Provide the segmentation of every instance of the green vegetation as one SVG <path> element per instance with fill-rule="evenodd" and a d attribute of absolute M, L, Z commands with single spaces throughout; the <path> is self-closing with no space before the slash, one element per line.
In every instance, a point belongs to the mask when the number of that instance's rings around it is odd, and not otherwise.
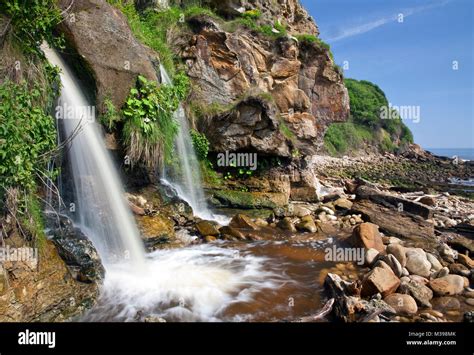
<path fill-rule="evenodd" d="M 342 154 L 361 149 L 368 145 L 373 146 L 380 151 L 395 151 L 402 146 L 413 142 L 413 136 L 408 128 L 399 117 L 395 110 L 391 112 L 392 119 L 381 119 L 380 115 L 382 108 L 389 106 L 387 99 L 383 91 L 376 85 L 367 81 L 359 81 L 352 79 L 346 79 L 345 84 L 348 90 L 350 99 L 350 118 L 348 122 L 342 123 L 335 123 L 329 126 L 325 136 L 324 143 L 328 152 L 333 155 Z"/>
<path fill-rule="evenodd" d="M 122 111 L 124 122 L 123 134 L 127 149 L 127 153 L 133 164 L 139 161 L 143 161 L 149 166 L 157 166 L 156 157 L 160 157 L 168 162 L 172 160 L 174 145 L 174 139 L 178 130 L 178 124 L 174 118 L 174 114 L 178 108 L 180 103 L 188 95 L 189 80 L 184 73 L 175 74 L 173 85 L 167 85 L 163 84 L 159 86 L 153 81 L 149 81 L 142 76 L 138 77 L 136 88 L 132 88 Z"/>
<path fill-rule="evenodd" d="M 0 85 L 0 185 L 5 188 L 12 187 L 19 187 L 23 189 L 32 190 L 35 186 L 36 177 L 38 172 L 46 173 L 45 165 L 49 157 L 47 153 L 55 148 L 56 141 L 56 132 L 54 120 L 47 112 L 48 105 L 45 105 L 45 99 L 51 102 L 56 94 L 53 90 L 48 90 L 36 83 L 29 84 L 24 81 L 18 84 L 8 80 Z M 58 73 L 49 68 L 50 74 L 52 76 Z M 52 84 L 58 78 L 50 77 Z"/>
<path fill-rule="evenodd" d="M 284 137 L 291 141 L 293 141 L 296 139 L 295 135 L 289 128 L 282 117 L 280 117 L 280 121 L 279 128 L 280 131 Z"/>
<path fill-rule="evenodd" d="M 190 133 L 192 140 L 193 146 L 199 160 L 206 160 L 208 155 L 210 143 L 205 135 L 195 130 L 191 130 Z"/>
<path fill-rule="evenodd" d="M 110 98 L 106 98 L 104 101 L 104 113 L 99 117 L 100 121 L 108 130 L 112 130 L 118 122 L 122 121 L 122 118 L 120 113 L 116 108 L 112 101 L 111 102 Z"/>
<path fill-rule="evenodd" d="M 60 47 L 63 43 L 62 38 L 53 36 L 53 29 L 61 20 L 61 12 L 57 5 L 55 0 L 3 0 L 0 4 L 0 13 L 4 14 L 11 20 L 12 32 L 15 37 L 22 40 L 19 41 L 25 53 L 40 54 L 39 46 L 44 40 L 55 46 Z"/>

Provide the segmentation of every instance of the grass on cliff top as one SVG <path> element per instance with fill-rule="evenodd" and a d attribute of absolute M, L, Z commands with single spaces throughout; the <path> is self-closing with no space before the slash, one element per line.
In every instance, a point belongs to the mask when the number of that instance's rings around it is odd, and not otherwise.
<path fill-rule="evenodd" d="M 381 107 L 388 107 L 388 101 L 383 91 L 376 85 L 367 81 L 359 81 L 352 79 L 346 79 L 345 84 L 348 90 L 350 101 L 350 117 L 347 123 L 334 123 L 329 126 L 324 138 L 324 145 L 329 154 L 334 155 L 339 155 L 351 152 L 355 152 L 369 146 L 374 147 L 381 152 L 393 152 L 405 145 L 413 142 L 413 136 L 410 130 L 399 118 L 391 119 L 380 119 Z"/>

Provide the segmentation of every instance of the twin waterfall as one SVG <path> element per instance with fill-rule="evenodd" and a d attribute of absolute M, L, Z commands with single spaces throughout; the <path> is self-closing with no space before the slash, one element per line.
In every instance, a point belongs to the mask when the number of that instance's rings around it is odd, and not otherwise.
<path fill-rule="evenodd" d="M 72 117 L 61 117 L 57 124 L 63 129 L 66 138 L 74 134 L 72 141 L 66 143 L 67 155 L 70 165 L 75 198 L 75 211 L 71 213 L 76 225 L 90 238 L 97 250 L 106 269 L 106 273 L 98 304 L 82 317 L 81 321 L 142 321 L 147 317 L 162 317 L 168 320 L 183 321 L 206 321 L 227 318 L 222 313 L 237 302 L 246 302 L 264 288 L 275 288 L 282 282 L 276 274 L 264 270 L 265 258 L 231 248 L 208 244 L 204 244 L 169 250 L 162 250 L 146 253 L 135 222 L 125 199 L 121 182 L 111 157 L 105 147 L 99 125 L 87 109 L 91 107 L 72 72 L 55 51 L 43 45 L 43 51 L 50 62 L 61 69 L 62 89 L 58 107 L 72 108 Z M 176 113 L 180 126 L 176 146 L 182 171 L 174 181 L 169 177 L 163 176 L 163 183 L 173 186 L 178 194 L 192 206 L 195 214 L 210 219 L 214 217 L 207 209 L 199 176 L 199 168 L 193 149 L 187 121 L 182 108 Z M 162 69 L 164 83 L 171 83 L 169 78 Z"/>

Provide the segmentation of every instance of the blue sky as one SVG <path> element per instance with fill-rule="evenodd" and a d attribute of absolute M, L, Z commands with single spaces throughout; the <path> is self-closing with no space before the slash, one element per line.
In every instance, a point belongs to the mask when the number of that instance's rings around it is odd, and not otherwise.
<path fill-rule="evenodd" d="M 420 119 L 417 124 L 413 118 L 404 120 L 414 134 L 415 142 L 426 148 L 474 148 L 474 34 L 474 0 L 300 0 L 319 26 L 321 39 L 330 44 L 337 64 L 342 65 L 347 61 L 350 69 L 345 70 L 345 77 L 372 81 L 381 87 L 392 105 L 401 106 L 420 106 Z M 458 62 L 458 70 L 453 70 L 453 60 Z M 398 14 L 403 14 L 403 22 L 398 22 Z"/>

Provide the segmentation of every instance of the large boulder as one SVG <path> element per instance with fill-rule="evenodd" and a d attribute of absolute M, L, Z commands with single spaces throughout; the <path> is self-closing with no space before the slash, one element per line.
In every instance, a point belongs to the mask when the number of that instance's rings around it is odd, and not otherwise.
<path fill-rule="evenodd" d="M 60 0 L 59 4 L 64 13 L 65 18 L 58 27 L 59 31 L 65 35 L 68 46 L 78 53 L 83 64 L 95 81 L 97 92 L 97 101 L 100 108 L 105 97 L 110 97 L 115 106 L 121 108 L 131 88 L 135 86 L 137 76 L 141 74 L 151 80 L 157 80 L 156 67 L 157 62 L 153 53 L 137 41 L 133 35 L 123 14 L 104 0 Z"/>
<path fill-rule="evenodd" d="M 380 252 L 384 252 L 384 247 L 380 233 L 378 229 L 378 226 L 372 223 L 362 223 L 354 228 L 353 233 L 351 239 L 351 243 L 356 247 L 362 247 L 366 249 L 373 248 Z"/>
<path fill-rule="evenodd" d="M 367 275 L 365 275 L 362 282 L 361 296 L 371 296 L 377 293 L 381 293 L 383 297 L 385 297 L 394 292 L 395 292 L 400 284 L 400 281 L 393 272 L 390 267 L 376 267 L 370 271 Z"/>
<path fill-rule="evenodd" d="M 417 304 L 414 299 L 414 298 L 407 294 L 393 293 L 384 298 L 384 301 L 395 310 L 397 314 L 406 315 L 413 315 L 417 313 L 418 309 Z"/>
<path fill-rule="evenodd" d="M 443 277 L 434 279 L 430 281 L 429 285 L 436 295 L 441 296 L 450 295 L 454 295 L 458 294 L 462 292 L 464 288 L 464 280 L 462 276 L 456 275 L 448 275 Z"/>

